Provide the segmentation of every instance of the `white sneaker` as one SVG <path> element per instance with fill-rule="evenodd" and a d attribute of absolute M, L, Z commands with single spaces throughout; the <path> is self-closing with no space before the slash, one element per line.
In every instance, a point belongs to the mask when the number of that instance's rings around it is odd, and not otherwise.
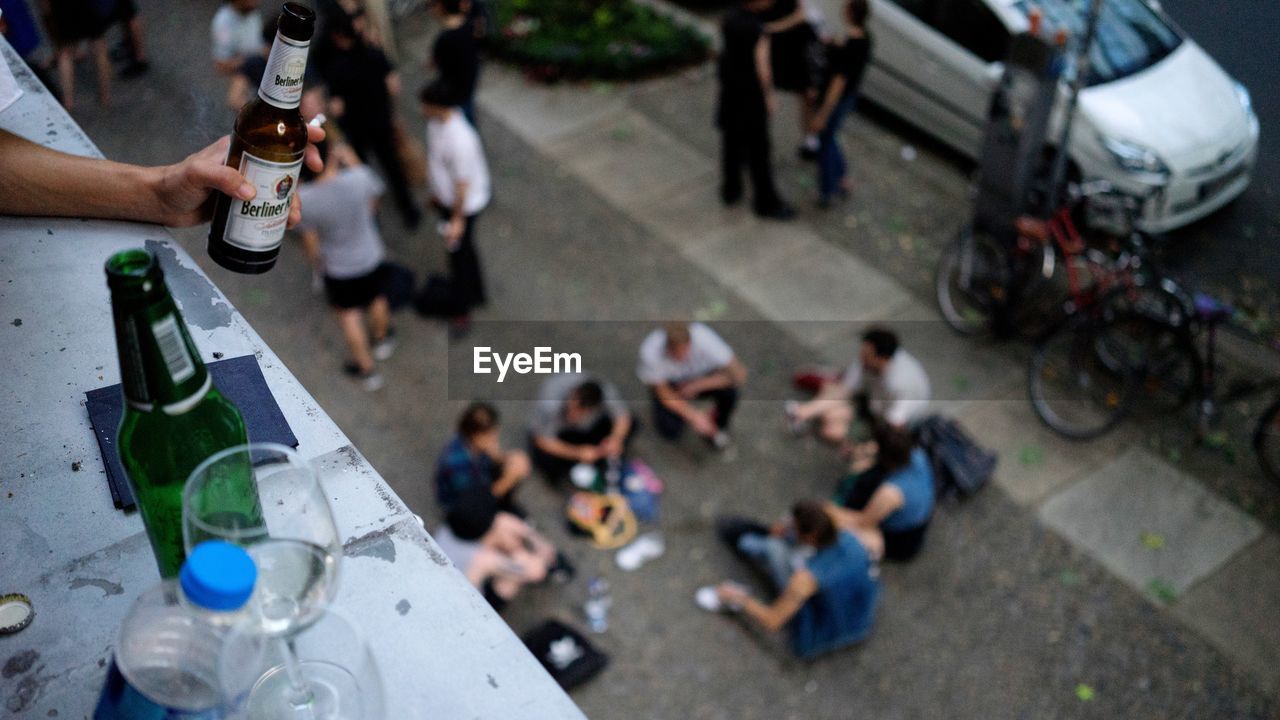
<path fill-rule="evenodd" d="M 719 451 L 723 451 L 730 447 L 732 440 L 729 434 L 723 430 L 717 432 L 711 439 L 711 443 L 714 448 Z"/>
<path fill-rule="evenodd" d="M 655 531 L 641 536 L 625 547 L 619 550 L 615 558 L 616 563 L 620 569 L 630 572 L 638 569 L 649 561 L 662 556 L 665 552 L 665 543 L 661 534 Z"/>
<path fill-rule="evenodd" d="M 802 436 L 808 432 L 808 423 L 799 419 L 798 414 L 800 406 L 800 402 L 793 400 L 789 400 L 784 403 L 784 409 L 787 419 L 789 429 L 795 436 Z"/>
<path fill-rule="evenodd" d="M 375 342 L 372 347 L 372 353 L 375 359 L 379 361 L 385 361 L 391 358 L 398 344 L 396 338 L 394 329 L 389 329 L 387 334 L 383 339 Z"/>

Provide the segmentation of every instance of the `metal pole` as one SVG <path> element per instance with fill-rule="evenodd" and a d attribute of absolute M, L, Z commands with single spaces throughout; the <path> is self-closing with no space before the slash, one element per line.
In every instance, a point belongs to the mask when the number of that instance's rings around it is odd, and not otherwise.
<path fill-rule="evenodd" d="M 1063 125 L 1052 170 L 1049 197 L 1051 207 L 1057 207 L 1062 201 L 1069 141 L 1079 94 L 1090 69 L 1089 57 L 1101 11 L 1103 0 L 1090 0 L 1090 4 L 1083 38 L 1078 48 L 1074 65 L 1075 73 L 1069 88 Z"/>

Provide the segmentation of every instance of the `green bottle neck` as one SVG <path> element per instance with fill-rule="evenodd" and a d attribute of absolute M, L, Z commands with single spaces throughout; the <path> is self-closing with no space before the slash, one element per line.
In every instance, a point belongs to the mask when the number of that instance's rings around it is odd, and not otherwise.
<path fill-rule="evenodd" d="M 175 416 L 190 411 L 208 392 L 211 385 L 208 372 L 167 287 L 158 264 L 148 252 L 142 259 L 135 254 L 143 251 L 127 251 L 112 257 L 107 266 L 123 391 L 126 402 L 133 410 L 148 412 L 159 410 Z"/>

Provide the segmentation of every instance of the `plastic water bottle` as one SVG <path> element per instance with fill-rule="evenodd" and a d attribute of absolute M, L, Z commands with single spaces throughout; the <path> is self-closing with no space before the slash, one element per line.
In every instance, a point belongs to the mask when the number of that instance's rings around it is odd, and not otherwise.
<path fill-rule="evenodd" d="M 197 546 L 187 558 L 177 579 L 166 580 L 145 593 L 135 602 L 118 633 L 112 662 L 93 720 L 218 720 L 229 717 L 252 685 L 263 666 L 264 639 L 244 613 L 239 611 L 251 597 L 257 574 L 253 561 L 242 548 L 222 541 L 208 541 Z"/>
<path fill-rule="evenodd" d="M 606 472 L 605 470 L 606 492 L 609 494 L 615 494 L 619 493 L 621 489 L 622 468 L 621 459 L 614 457 L 610 457 L 607 462 Z"/>
<path fill-rule="evenodd" d="M 596 633 L 605 633 L 608 628 L 608 615 L 612 603 L 609 585 L 603 578 L 597 577 L 591 580 L 588 585 L 588 597 L 584 606 L 584 613 L 592 631 Z"/>

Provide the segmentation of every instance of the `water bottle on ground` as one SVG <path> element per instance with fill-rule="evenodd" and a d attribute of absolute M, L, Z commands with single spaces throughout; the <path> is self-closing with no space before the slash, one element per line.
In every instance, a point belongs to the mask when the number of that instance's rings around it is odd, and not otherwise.
<path fill-rule="evenodd" d="M 177 580 L 165 580 L 137 599 L 119 630 L 108 675 L 93 720 L 219 720 L 231 716 L 263 668 L 264 638 L 255 630 L 256 624 L 241 611 L 252 594 L 257 574 L 253 561 L 242 548 L 222 541 L 200 543 L 187 558 Z"/>
<path fill-rule="evenodd" d="M 609 494 L 618 494 L 621 490 L 622 468 L 622 464 L 620 459 L 615 457 L 608 458 L 605 474 L 605 480 L 606 492 Z"/>
<path fill-rule="evenodd" d="M 588 585 L 588 597 L 584 605 L 584 613 L 592 631 L 596 633 L 605 633 L 608 628 L 608 614 L 612 603 L 609 585 L 603 578 L 597 577 L 591 580 Z"/>

